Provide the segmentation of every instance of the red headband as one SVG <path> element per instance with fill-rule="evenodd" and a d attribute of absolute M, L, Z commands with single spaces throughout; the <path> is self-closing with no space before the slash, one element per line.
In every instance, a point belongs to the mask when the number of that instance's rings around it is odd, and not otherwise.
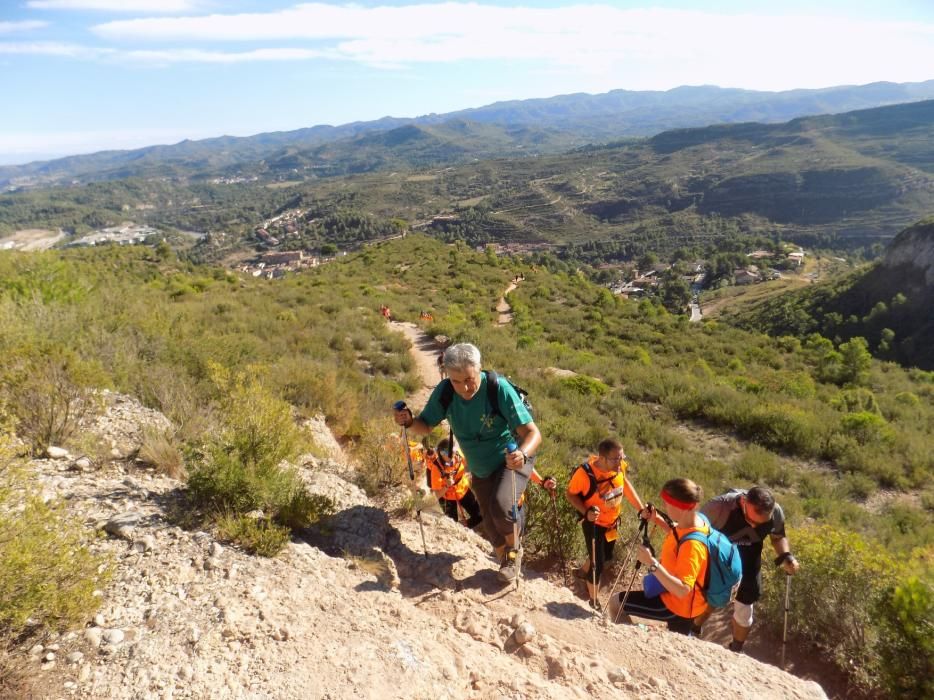
<path fill-rule="evenodd" d="M 660 495 L 663 501 L 664 501 L 670 505 L 685 510 L 691 510 L 697 507 L 697 503 L 690 503 L 678 500 L 663 490 Z"/>

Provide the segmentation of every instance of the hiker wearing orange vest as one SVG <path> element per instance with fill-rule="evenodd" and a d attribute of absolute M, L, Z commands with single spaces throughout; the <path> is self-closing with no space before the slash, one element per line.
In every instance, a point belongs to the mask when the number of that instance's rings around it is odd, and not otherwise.
<path fill-rule="evenodd" d="M 596 455 L 592 455 L 573 472 L 566 494 L 570 503 L 582 516 L 581 522 L 588 554 L 587 561 L 574 575 L 586 581 L 591 603 L 597 600 L 597 589 L 605 564 L 612 556 L 617 535 L 617 526 L 623 506 L 623 497 L 639 512 L 643 511 L 642 500 L 626 476 L 627 464 L 622 444 L 614 438 L 607 438 L 600 443 Z M 596 576 L 597 588 L 593 585 Z"/>
<path fill-rule="evenodd" d="M 446 515 L 457 522 L 459 518 L 459 511 L 463 511 L 468 516 L 464 525 L 473 530 L 483 519 L 476 498 L 470 489 L 470 475 L 466 467 L 466 462 L 459 450 L 451 450 L 451 440 L 446 438 L 440 441 L 435 449 L 428 449 L 425 454 L 425 462 L 429 486 L 437 498 Z"/>
<path fill-rule="evenodd" d="M 709 609 L 701 583 L 706 579 L 709 558 L 708 547 L 702 541 L 685 537 L 695 531 L 710 536 L 711 528 L 698 512 L 702 496 L 702 488 L 688 478 L 676 478 L 665 483 L 660 494 L 666 511 L 674 526 L 663 543 L 660 557 L 656 559 L 650 547 L 643 545 L 636 547 L 638 562 L 648 567 L 646 571 L 654 577 L 653 587 L 660 589 L 655 591 L 643 590 L 624 591 L 611 596 L 609 608 L 611 619 L 615 619 L 625 612 L 624 621 L 631 622 L 628 615 L 665 621 L 670 631 L 687 635 L 691 633 L 694 618 L 703 614 Z"/>

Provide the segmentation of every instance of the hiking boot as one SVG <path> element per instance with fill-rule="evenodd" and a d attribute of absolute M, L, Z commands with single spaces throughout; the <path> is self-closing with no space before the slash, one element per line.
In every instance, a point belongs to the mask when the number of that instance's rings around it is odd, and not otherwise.
<path fill-rule="evenodd" d="M 516 580 L 519 575 L 521 567 L 522 549 L 517 550 L 507 550 L 507 551 L 499 569 L 498 576 L 501 581 L 505 583 L 510 583 Z"/>
<path fill-rule="evenodd" d="M 735 640 L 733 640 L 726 645 L 728 649 L 736 653 L 743 653 L 743 648 L 744 642 Z"/>
<path fill-rule="evenodd" d="M 702 634 L 702 626 L 696 624 L 692 624 L 690 630 L 690 636 L 697 638 L 700 638 Z"/>

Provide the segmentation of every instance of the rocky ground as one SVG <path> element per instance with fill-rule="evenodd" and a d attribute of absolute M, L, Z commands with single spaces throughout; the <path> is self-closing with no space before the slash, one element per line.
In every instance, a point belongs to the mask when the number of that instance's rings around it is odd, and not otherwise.
<path fill-rule="evenodd" d="M 348 480 L 354 474 L 332 439 L 319 450 L 328 457 L 306 456 L 298 466 L 312 490 L 337 497 L 338 511 L 325 528 L 305 533 L 274 560 L 254 557 L 216 541 L 210 532 L 181 529 L 172 515 L 180 504 L 183 485 L 123 457 L 97 470 L 68 454 L 31 462 L 48 499 L 63 499 L 69 510 L 102 535 L 95 546 L 110 553 L 116 562 L 112 581 L 103 592 L 100 612 L 81 630 L 44 640 L 27 652 L 48 697 L 111 698 L 556 698 L 588 698 L 592 696 L 823 698 L 820 687 L 709 643 L 668 634 L 662 630 L 620 626 L 594 619 L 582 599 L 529 571 L 519 590 L 497 582 L 486 541 L 452 521 L 425 512 L 428 556 L 423 551 L 418 526 L 411 514 L 384 511 Z M 114 396 L 95 428 L 131 456 L 135 422 L 164 421 L 128 398 Z M 327 442 L 322 421 L 306 426 Z"/>

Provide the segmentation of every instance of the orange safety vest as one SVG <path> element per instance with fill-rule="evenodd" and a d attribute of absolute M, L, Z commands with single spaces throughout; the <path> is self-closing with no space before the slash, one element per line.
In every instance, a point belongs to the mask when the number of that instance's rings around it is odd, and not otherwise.
<path fill-rule="evenodd" d="M 613 528 L 620 516 L 624 495 L 625 477 L 627 466 L 626 461 L 622 462 L 618 471 L 614 472 L 603 472 L 596 466 L 597 456 L 593 455 L 589 459 L 586 465 L 590 470 L 590 474 L 583 464 L 578 467 L 577 471 L 583 474 L 583 480 L 577 472 L 572 477 L 572 481 L 577 480 L 587 484 L 577 493 L 584 501 L 586 508 L 597 506 L 600 510 L 600 514 L 596 519 L 595 524 L 605 528 Z"/>
<path fill-rule="evenodd" d="M 430 475 L 430 487 L 434 492 L 447 487 L 442 497 L 446 500 L 460 501 L 466 494 L 470 486 L 470 475 L 466 468 L 466 463 L 463 457 L 459 452 L 455 452 L 453 461 L 449 465 L 445 465 L 436 451 L 434 453 L 425 455 L 425 463 Z"/>

